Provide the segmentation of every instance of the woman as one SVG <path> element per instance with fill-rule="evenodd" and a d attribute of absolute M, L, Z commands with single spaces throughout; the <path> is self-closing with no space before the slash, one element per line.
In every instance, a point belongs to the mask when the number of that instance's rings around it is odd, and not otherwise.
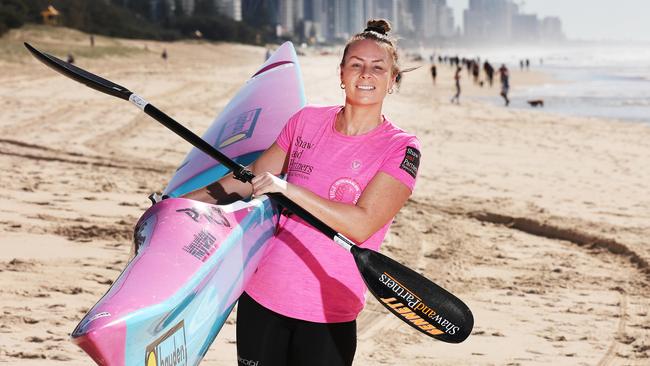
<path fill-rule="evenodd" d="M 459 104 L 459 98 L 461 91 L 460 81 L 462 68 L 458 66 L 454 76 L 456 91 L 455 95 L 452 97 L 451 101 L 452 105 L 454 103 Z"/>
<path fill-rule="evenodd" d="M 392 220 L 411 194 L 414 184 L 420 157 L 418 140 L 395 126 L 381 114 L 384 97 L 392 92 L 399 70 L 394 42 L 387 34 L 391 27 L 386 20 L 370 20 L 365 31 L 353 36 L 346 46 L 340 66 L 340 86 L 345 92 L 345 105 L 324 107 L 307 106 L 291 117 L 275 143 L 249 167 L 256 176 L 251 185 L 239 182 L 230 175 L 207 187 L 190 193 L 185 197 L 215 203 L 238 197 L 255 196 L 273 192 L 280 192 L 344 235 L 365 247 L 378 250 Z M 259 267 L 239 301 L 237 313 L 237 337 L 239 365 L 351 365 L 356 347 L 356 318 L 364 305 L 366 288 L 351 255 L 293 214 L 281 219 L 276 235 Z M 286 181 L 276 177 L 282 173 L 286 174 Z"/>
<path fill-rule="evenodd" d="M 505 104 L 505 106 L 508 106 L 510 101 L 508 97 L 509 87 L 509 71 L 505 65 L 503 63 L 499 69 L 501 85 L 501 91 L 500 95 L 504 98 Z"/>

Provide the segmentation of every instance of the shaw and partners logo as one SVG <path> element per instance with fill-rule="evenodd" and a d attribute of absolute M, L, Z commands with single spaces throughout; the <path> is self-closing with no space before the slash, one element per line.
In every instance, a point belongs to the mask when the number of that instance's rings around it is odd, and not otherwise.
<path fill-rule="evenodd" d="M 187 366 L 187 352 L 185 340 L 184 324 L 183 320 L 170 330 L 151 344 L 146 347 L 145 358 L 145 366 Z"/>
<path fill-rule="evenodd" d="M 381 282 L 398 297 L 381 298 L 381 301 L 399 315 L 423 331 L 430 334 L 435 335 L 446 333 L 453 336 L 460 328 L 439 314 L 433 309 L 426 305 L 419 297 L 385 272 L 379 278 Z M 431 322 L 439 325 L 435 327 Z"/>

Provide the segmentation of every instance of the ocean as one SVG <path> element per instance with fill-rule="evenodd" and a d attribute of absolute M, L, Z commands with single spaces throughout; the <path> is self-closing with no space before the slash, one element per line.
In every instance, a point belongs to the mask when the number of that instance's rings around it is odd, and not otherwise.
<path fill-rule="evenodd" d="M 570 115 L 598 117 L 650 123 L 650 44 L 597 44 L 576 43 L 569 45 L 550 47 L 541 46 L 528 49 L 491 49 L 480 52 L 464 50 L 457 50 L 460 56 L 474 57 L 479 55 L 482 61 L 487 59 L 497 68 L 503 62 L 512 70 L 519 69 L 519 60 L 529 58 L 531 63 L 531 69 L 549 74 L 555 80 L 549 83 L 526 88 L 517 88 L 515 77 L 511 82 L 511 107 L 532 109 L 525 101 L 533 99 L 543 99 L 545 104 L 543 111 Z M 498 95 L 486 99 L 496 104 L 503 105 L 502 99 Z"/>

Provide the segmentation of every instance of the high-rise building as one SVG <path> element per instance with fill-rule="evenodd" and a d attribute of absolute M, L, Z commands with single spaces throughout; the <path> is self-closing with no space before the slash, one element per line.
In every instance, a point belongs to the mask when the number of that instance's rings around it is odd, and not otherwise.
<path fill-rule="evenodd" d="M 366 20 L 364 17 L 364 5 L 363 0 L 358 0 L 354 1 L 348 1 L 348 24 L 347 29 L 349 35 L 353 35 L 361 32 L 365 28 Z"/>
<path fill-rule="evenodd" d="M 236 0 L 212 0 L 219 4 L 221 9 L 230 9 L 239 4 L 239 17 L 241 17 L 242 1 L 245 9 L 252 9 L 264 5 L 271 18 L 271 23 L 276 25 L 278 36 L 296 36 L 301 39 L 321 42 L 342 41 L 359 32 L 365 28 L 367 20 L 381 18 L 389 20 L 392 26 L 392 32 L 413 39 L 429 39 L 435 37 L 454 35 L 453 11 L 446 4 L 446 0 Z M 184 2 L 193 2 L 197 0 L 180 0 Z M 479 0 L 483 1 L 507 1 L 505 0 Z"/>
<path fill-rule="evenodd" d="M 453 9 L 445 4 L 443 4 L 437 7 L 437 15 L 438 23 L 437 32 L 437 36 L 446 38 L 455 36 L 456 34 L 455 23 L 454 18 Z"/>
<path fill-rule="evenodd" d="M 312 27 L 314 31 L 317 42 L 324 42 L 330 38 L 327 26 L 328 20 L 326 8 L 327 4 L 327 0 L 311 0 L 310 3 L 311 10 L 310 19 L 313 23 L 312 22 Z"/>
<path fill-rule="evenodd" d="M 499 40 L 502 41 L 507 41 L 511 38 L 512 30 L 512 23 L 513 15 L 518 13 L 518 7 L 511 0 L 470 0 L 469 8 L 464 11 L 464 32 L 466 37 L 476 40 L 491 41 Z"/>
<path fill-rule="evenodd" d="M 469 8 L 464 13 L 464 33 L 466 38 L 473 41 L 500 43 L 512 41 L 527 42 L 536 42 L 543 39 L 548 40 L 562 40 L 563 36 L 561 22 L 559 18 L 550 17 L 540 21 L 536 14 L 524 14 L 519 12 L 519 6 L 511 0 L 470 0 Z"/>
<path fill-rule="evenodd" d="M 364 25 L 365 27 L 367 21 L 369 20 L 377 17 L 376 12 L 376 0 L 363 0 L 364 13 L 363 16 L 364 21 Z"/>
<path fill-rule="evenodd" d="M 237 21 L 242 21 L 242 7 L 241 0 L 215 0 L 215 4 L 220 14 L 224 15 Z"/>
<path fill-rule="evenodd" d="M 398 0 L 375 0 L 375 17 L 387 19 L 391 24 L 394 32 L 399 32 L 399 5 Z"/>
<path fill-rule="evenodd" d="M 540 40 L 540 23 L 538 19 L 536 14 L 515 14 L 512 18 L 512 32 L 511 39 L 514 41 L 534 42 Z"/>
<path fill-rule="evenodd" d="M 334 38 L 342 40 L 347 39 L 349 35 L 349 25 L 348 0 L 333 0 L 333 17 L 329 21 L 333 23 L 334 33 Z"/>
<path fill-rule="evenodd" d="M 295 24 L 300 21 L 305 19 L 305 4 L 306 0 L 293 0 L 293 10 L 294 24 Z"/>
<path fill-rule="evenodd" d="M 563 41 L 565 38 L 562 28 L 562 23 L 559 17 L 545 17 L 541 23 L 540 36 L 543 41 Z"/>
<path fill-rule="evenodd" d="M 280 0 L 278 6 L 279 4 L 278 14 L 280 30 L 280 35 L 292 35 L 294 31 L 294 17 L 293 13 L 295 9 L 294 6 L 294 0 Z"/>
<path fill-rule="evenodd" d="M 437 16 L 435 0 L 409 0 L 409 8 L 408 10 L 412 16 L 413 32 L 418 36 L 422 38 L 430 38 L 436 35 Z"/>
<path fill-rule="evenodd" d="M 195 4 L 195 0 L 181 0 L 180 5 L 182 6 L 182 10 L 183 14 L 188 15 L 192 15 L 194 12 Z"/>
<path fill-rule="evenodd" d="M 430 39 L 436 37 L 449 37 L 454 35 L 454 26 L 453 9 L 446 5 L 446 0 L 409 0 L 409 5 L 408 10 L 411 14 L 412 24 L 412 29 L 414 36 L 420 39 Z M 408 16 L 403 16 L 401 22 L 402 26 L 401 31 L 403 32 L 409 28 L 409 20 Z"/>

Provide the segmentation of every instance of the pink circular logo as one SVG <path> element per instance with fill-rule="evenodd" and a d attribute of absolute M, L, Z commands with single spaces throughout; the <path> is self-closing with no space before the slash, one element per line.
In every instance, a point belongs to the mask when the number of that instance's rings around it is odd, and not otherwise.
<path fill-rule="evenodd" d="M 360 186 L 356 181 L 351 178 L 340 178 L 331 185 L 329 192 L 329 196 L 330 200 L 333 200 L 346 203 L 356 203 L 359 198 L 361 194 L 361 190 Z"/>

